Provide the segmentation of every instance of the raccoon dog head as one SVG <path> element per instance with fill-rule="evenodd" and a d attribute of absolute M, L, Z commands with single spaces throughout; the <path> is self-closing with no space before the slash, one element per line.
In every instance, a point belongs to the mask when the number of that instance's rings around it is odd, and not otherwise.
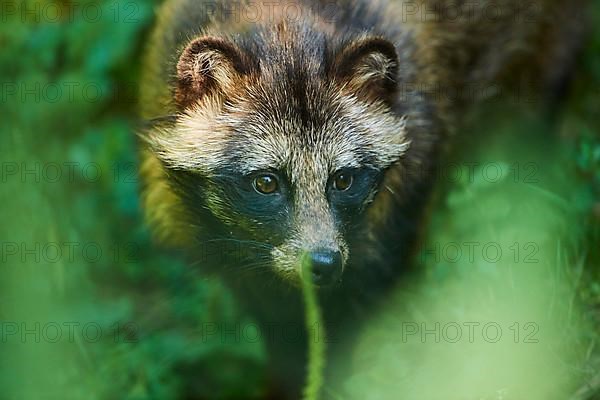
<path fill-rule="evenodd" d="M 309 279 L 321 287 L 340 282 L 343 271 L 358 254 L 352 254 L 352 242 L 363 240 L 361 228 L 366 210 L 375 197 L 386 169 L 402 157 L 409 145 L 406 135 L 407 120 L 394 104 L 398 66 L 396 46 L 381 37 L 365 35 L 342 39 L 281 26 L 240 39 L 205 35 L 192 40 L 183 51 L 178 61 L 174 96 L 179 112 L 174 125 L 154 132 L 150 139 L 153 150 L 164 165 L 189 214 L 189 224 L 202 228 L 201 241 L 216 236 L 246 243 L 257 243 L 256 251 L 264 252 L 260 267 L 269 268 L 288 281 L 298 283 L 300 278 Z"/>

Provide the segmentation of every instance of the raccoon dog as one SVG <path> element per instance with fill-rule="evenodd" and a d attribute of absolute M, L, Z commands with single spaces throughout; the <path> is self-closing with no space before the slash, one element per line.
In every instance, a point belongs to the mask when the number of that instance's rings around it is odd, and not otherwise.
<path fill-rule="evenodd" d="M 487 21 L 478 5 L 463 20 L 445 20 L 441 1 L 391 2 L 359 0 L 321 2 L 308 0 L 261 2 L 171 0 L 163 7 L 144 62 L 142 115 L 150 124 L 144 133 L 143 166 L 145 215 L 160 240 L 205 255 L 201 270 L 219 275 L 261 323 L 303 325 L 300 280 L 307 279 L 319 287 L 318 294 L 329 336 L 353 331 L 351 323 L 368 312 L 404 271 L 420 225 L 440 147 L 453 125 L 462 102 L 435 95 L 431 89 L 458 89 L 473 81 L 490 82 L 513 76 L 507 72 L 551 41 L 543 57 L 535 57 L 521 76 L 537 76 L 542 82 L 560 74 L 568 54 L 565 42 L 551 39 L 566 36 L 545 17 L 532 24 L 519 23 L 511 16 Z M 271 357 L 301 373 L 305 358 L 302 348 L 291 354 L 275 349 Z M 554 13 L 559 2 L 547 1 L 531 12 L 540 17 Z M 497 4 L 510 7 L 518 2 L 504 1 Z M 538 66 L 553 64 L 551 73 Z M 434 11 L 422 14 L 422 6 Z"/>

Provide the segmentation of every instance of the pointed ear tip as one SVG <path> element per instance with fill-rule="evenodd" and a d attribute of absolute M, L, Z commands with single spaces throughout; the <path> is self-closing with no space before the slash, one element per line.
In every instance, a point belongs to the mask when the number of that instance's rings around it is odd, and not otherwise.
<path fill-rule="evenodd" d="M 217 36 L 209 35 L 202 35 L 194 38 L 189 41 L 185 47 L 184 51 L 192 51 L 196 52 L 208 48 L 217 48 L 221 46 L 226 46 L 231 43 L 223 38 Z"/>
<path fill-rule="evenodd" d="M 223 93 L 230 88 L 231 82 L 250 70 L 250 59 L 246 53 L 232 41 L 224 37 L 205 35 L 190 40 L 182 51 L 176 65 L 176 81 L 175 100 L 183 109 L 209 93 L 217 94 L 219 92 Z"/>
<path fill-rule="evenodd" d="M 230 57 L 237 51 L 235 45 L 228 40 L 220 37 L 209 35 L 203 35 L 195 38 L 189 41 L 182 51 L 179 57 L 179 62 L 181 62 L 197 56 L 204 51 L 216 51 Z"/>
<path fill-rule="evenodd" d="M 347 44 L 341 52 L 336 64 L 339 72 L 343 75 L 348 75 L 352 73 L 354 69 L 369 57 L 380 55 L 379 61 L 384 62 L 391 71 L 395 70 L 398 66 L 398 54 L 395 45 L 390 41 L 382 37 L 374 36 L 376 37 L 367 37 L 356 40 Z"/>
<path fill-rule="evenodd" d="M 395 45 L 389 40 L 383 37 L 377 36 L 372 37 L 367 37 L 361 40 L 357 44 L 357 48 L 362 50 L 363 54 L 374 53 L 379 53 L 384 55 L 391 59 L 394 59 L 398 57 Z"/>
<path fill-rule="evenodd" d="M 179 73 L 179 67 L 189 67 L 191 63 L 196 61 L 199 55 L 210 52 L 212 56 L 228 61 L 234 69 L 241 73 L 246 71 L 249 68 L 250 60 L 247 53 L 234 42 L 224 37 L 209 35 L 204 35 L 192 39 L 186 46 L 181 53 L 177 64 Z"/>
<path fill-rule="evenodd" d="M 398 57 L 395 45 L 390 41 L 382 37 L 374 36 L 369 36 L 349 42 L 341 51 L 336 61 L 334 73 L 338 81 L 346 88 L 356 94 L 370 99 L 388 101 L 397 88 L 397 74 L 399 67 Z"/>

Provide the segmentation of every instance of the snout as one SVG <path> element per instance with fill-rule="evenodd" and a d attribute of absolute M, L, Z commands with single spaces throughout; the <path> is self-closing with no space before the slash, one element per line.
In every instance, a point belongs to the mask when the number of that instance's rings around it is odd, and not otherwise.
<path fill-rule="evenodd" d="M 309 279 L 315 286 L 328 286 L 334 284 L 341 278 L 343 270 L 343 265 L 342 256 L 339 251 L 323 249 L 318 249 L 307 253 L 302 264 L 302 275 L 303 279 Z"/>

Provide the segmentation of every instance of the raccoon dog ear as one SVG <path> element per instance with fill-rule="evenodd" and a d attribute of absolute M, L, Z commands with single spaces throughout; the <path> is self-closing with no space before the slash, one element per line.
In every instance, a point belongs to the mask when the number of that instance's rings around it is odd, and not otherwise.
<path fill-rule="evenodd" d="M 184 108 L 198 101 L 208 94 L 223 95 L 233 88 L 235 82 L 248 71 L 248 57 L 234 43 L 222 38 L 211 36 L 204 36 L 195 39 L 188 44 L 182 52 L 177 65 L 177 80 L 175 92 L 175 101 L 180 107 Z"/>
<path fill-rule="evenodd" d="M 377 37 L 368 37 L 353 41 L 344 47 L 335 59 L 334 66 L 337 79 L 350 91 L 360 97 L 370 100 L 375 100 L 391 101 L 397 87 L 398 57 L 394 44 L 385 39 Z"/>

